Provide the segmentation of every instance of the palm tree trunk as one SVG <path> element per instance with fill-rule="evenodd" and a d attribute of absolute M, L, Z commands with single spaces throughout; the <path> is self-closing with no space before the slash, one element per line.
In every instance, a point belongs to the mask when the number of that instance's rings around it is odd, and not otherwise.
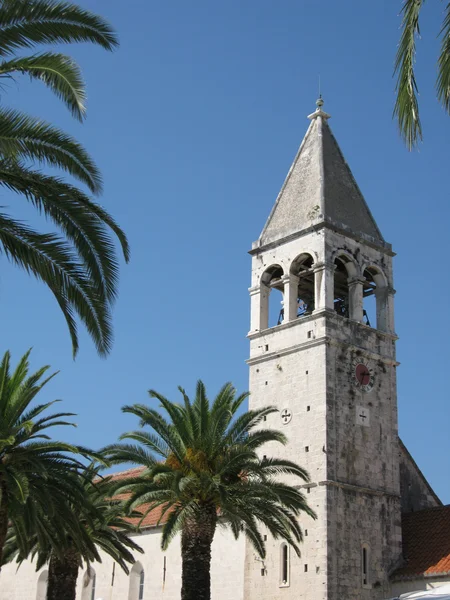
<path fill-rule="evenodd" d="M 0 571 L 3 560 L 3 552 L 7 534 L 8 528 L 8 504 L 6 490 L 6 485 L 5 481 L 0 481 Z"/>
<path fill-rule="evenodd" d="M 80 560 L 78 553 L 73 549 L 69 549 L 64 552 L 64 557 L 61 559 L 52 554 L 49 562 L 47 596 L 47 600 L 75 600 L 76 596 L 76 586 L 78 575 Z"/>
<path fill-rule="evenodd" d="M 211 596 L 210 566 L 211 560 L 211 548 L 217 521 L 217 515 L 215 506 L 205 505 L 195 518 L 187 521 L 183 527 L 181 539 L 182 567 L 182 581 L 181 600 L 210 600 Z"/>

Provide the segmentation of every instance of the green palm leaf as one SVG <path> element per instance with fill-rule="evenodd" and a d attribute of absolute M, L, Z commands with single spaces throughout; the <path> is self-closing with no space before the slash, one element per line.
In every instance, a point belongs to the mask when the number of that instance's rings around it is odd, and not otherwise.
<path fill-rule="evenodd" d="M 183 399 L 181 404 L 175 403 L 153 390 L 149 390 L 150 397 L 156 399 L 169 418 L 165 419 L 158 411 L 142 404 L 124 406 L 122 411 L 136 415 L 145 431 L 135 431 L 124 434 L 120 438 L 133 442 L 115 444 L 103 449 L 112 464 L 129 463 L 143 466 L 142 472 L 138 476 L 117 480 L 114 493 L 130 495 L 125 507 L 141 510 L 141 522 L 156 509 L 163 526 L 161 546 L 164 550 L 177 534 L 181 535 L 182 559 L 182 598 L 209 597 L 209 578 L 210 550 L 216 527 L 220 525 L 230 527 L 235 537 L 244 532 L 261 557 L 265 555 L 265 543 L 260 531 L 261 526 L 265 527 L 275 539 L 284 539 L 298 553 L 303 534 L 297 519 L 303 512 L 315 519 L 315 513 L 308 505 L 304 495 L 295 487 L 295 483 L 309 481 L 307 471 L 292 461 L 274 458 L 269 460 L 260 455 L 265 444 L 286 443 L 286 438 L 280 431 L 261 428 L 264 417 L 278 411 L 272 406 L 235 416 L 248 394 L 238 394 L 230 383 L 224 385 L 210 406 L 204 385 L 200 380 L 197 384 L 195 400 L 191 401 L 183 388 L 179 388 Z M 282 480 L 289 476 L 289 484 Z"/>
<path fill-rule="evenodd" d="M 447 3 L 446 12 L 443 25 L 440 33 L 442 38 L 440 55 L 438 61 L 439 68 L 437 82 L 437 89 L 438 99 L 444 107 L 447 113 L 450 113 L 450 3 Z"/>
<path fill-rule="evenodd" d="M 395 62 L 394 72 L 397 76 L 397 95 L 394 112 L 398 122 L 400 133 L 409 149 L 413 148 L 422 138 L 422 132 L 417 95 L 418 91 L 414 68 L 416 49 L 416 37 L 420 36 L 419 19 L 420 12 L 424 0 L 405 0 L 402 12 L 402 32 Z"/>
<path fill-rule="evenodd" d="M 47 284 L 60 306 L 70 330 L 75 354 L 78 348 L 77 328 L 73 313 L 76 312 L 87 328 L 100 354 L 104 355 L 109 351 L 112 341 L 112 335 L 108 303 L 98 295 L 68 246 L 59 238 L 53 234 L 40 234 L 4 214 L 0 214 L 0 249 L 11 261 Z"/>
<path fill-rule="evenodd" d="M 86 109 L 85 105 L 86 99 L 85 87 L 79 67 L 75 61 L 69 57 L 62 54 L 49 52 L 28 57 L 18 57 L 0 63 L 0 78 L 15 72 L 28 75 L 32 79 L 40 80 L 64 102 L 70 110 L 75 118 L 81 121 L 85 115 Z"/>
<path fill-rule="evenodd" d="M 100 173 L 87 152 L 72 137 L 47 123 L 11 109 L 0 109 L 0 157 L 18 160 L 22 159 L 35 161 L 64 170 L 84 183 L 95 193 L 100 193 L 102 186 Z"/>
<path fill-rule="evenodd" d="M 0 161 L 0 184 L 17 193 L 21 194 L 59 227 L 73 244 L 84 265 L 87 275 L 98 287 L 98 293 L 105 296 L 108 300 L 113 300 L 116 294 L 118 279 L 118 265 L 114 249 L 106 228 L 112 229 L 121 243 L 125 259 L 128 263 L 129 257 L 129 246 L 125 235 L 106 211 L 92 201 L 78 189 L 63 182 L 59 179 L 28 169 L 22 165 L 10 162 Z"/>
<path fill-rule="evenodd" d="M 59 169 L 83 183 L 96 195 L 103 189 L 100 172 L 86 150 L 71 136 L 48 123 L 13 109 L 0 108 L 0 184 L 25 198 L 54 223 L 64 239 L 54 234 L 42 235 L 5 215 L 1 215 L 0 250 L 12 261 L 47 284 L 63 313 L 71 336 L 74 356 L 78 349 L 77 317 L 84 323 L 100 354 L 105 356 L 111 348 L 112 338 L 110 310 L 117 294 L 118 282 L 118 265 L 112 235 L 118 238 L 126 261 L 129 261 L 129 246 L 125 235 L 109 214 L 77 188 L 56 177 L 47 176 L 31 168 L 32 163 Z M 85 116 L 86 92 L 80 69 L 76 62 L 64 54 L 47 51 L 29 56 L 13 56 L 18 50 L 44 44 L 90 42 L 112 51 L 118 44 L 117 36 L 104 19 L 74 4 L 57 0 L 0 0 L 0 78 L 26 73 L 32 80 L 41 80 L 69 109 L 80 122 Z"/>
<path fill-rule="evenodd" d="M 71 3 L 48 0 L 2 0 L 0 7 L 0 28 L 2 32 L 0 40 L 0 54 L 4 55 L 9 54 L 20 48 L 28 48 L 38 44 L 46 44 L 80 42 L 88 42 L 97 44 L 107 50 L 112 50 L 118 45 L 117 36 L 107 22 L 100 17 Z"/>
<path fill-rule="evenodd" d="M 72 425 L 72 422 L 61 421 L 61 417 L 70 416 L 66 413 L 40 416 L 54 403 L 50 402 L 30 408 L 30 404 L 52 376 L 43 379 L 49 367 L 44 367 L 29 375 L 29 351 L 24 355 L 12 373 L 10 366 L 10 355 L 7 351 L 0 362 L 0 566 L 8 528 L 15 537 L 19 553 L 29 550 L 29 529 L 32 523 L 36 524 L 39 514 L 46 514 L 49 520 L 57 514 L 65 518 L 71 518 L 64 506 L 69 502 L 83 504 L 84 497 L 77 478 L 77 471 L 83 466 L 79 460 L 78 448 L 69 444 L 52 440 L 43 432 L 54 426 Z"/>

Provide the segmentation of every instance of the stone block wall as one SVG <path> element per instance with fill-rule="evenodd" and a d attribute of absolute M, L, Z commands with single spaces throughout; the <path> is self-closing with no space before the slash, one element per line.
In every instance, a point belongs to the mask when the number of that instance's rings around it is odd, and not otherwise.
<path fill-rule="evenodd" d="M 401 551 L 401 538 L 400 503 L 398 497 L 372 493 L 368 491 L 364 493 L 360 488 L 353 489 L 342 486 L 328 486 L 328 516 L 329 520 L 328 543 L 328 600 L 337 600 L 343 598 L 347 600 L 381 600 L 390 597 L 389 575 L 398 562 Z M 363 584 L 362 551 L 364 546 L 367 551 L 367 583 Z"/>

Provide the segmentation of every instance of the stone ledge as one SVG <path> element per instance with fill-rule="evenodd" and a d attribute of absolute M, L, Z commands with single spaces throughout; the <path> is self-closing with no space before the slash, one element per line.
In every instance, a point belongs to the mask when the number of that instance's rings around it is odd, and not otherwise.
<path fill-rule="evenodd" d="M 292 346 L 289 348 L 273 352 L 268 352 L 256 357 L 251 358 L 246 360 L 246 364 L 250 366 L 253 365 L 276 358 L 288 355 L 296 352 L 300 349 L 306 349 L 325 344 L 330 340 L 324 336 L 320 338 Z"/>
<path fill-rule="evenodd" d="M 332 480 L 323 480 L 318 483 L 319 486 L 330 486 L 366 494 L 369 494 L 379 496 L 387 496 L 396 498 L 400 499 L 400 494 L 383 490 L 365 487 Z"/>

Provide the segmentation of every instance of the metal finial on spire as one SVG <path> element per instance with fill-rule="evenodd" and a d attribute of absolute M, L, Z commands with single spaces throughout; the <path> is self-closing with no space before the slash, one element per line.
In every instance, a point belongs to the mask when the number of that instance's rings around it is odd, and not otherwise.
<path fill-rule="evenodd" d="M 324 106 L 324 101 L 321 94 L 319 94 L 319 97 L 316 102 L 316 110 L 310 115 L 308 115 L 308 119 L 312 120 L 318 118 L 316 117 L 321 117 L 326 120 L 331 116 L 322 110 L 323 104 Z"/>

